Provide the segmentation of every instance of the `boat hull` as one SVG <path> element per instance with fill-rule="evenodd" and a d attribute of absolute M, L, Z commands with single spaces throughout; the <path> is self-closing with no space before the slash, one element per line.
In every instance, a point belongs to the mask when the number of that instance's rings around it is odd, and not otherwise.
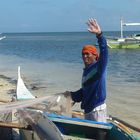
<path fill-rule="evenodd" d="M 92 140 L 96 139 L 100 140 L 140 140 L 140 139 L 135 136 L 127 127 L 117 124 L 109 122 L 109 123 L 96 122 L 94 121 L 85 120 L 77 118 L 71 118 L 55 114 L 53 114 L 43 113 L 39 118 L 35 125 L 40 127 L 39 128 L 45 133 L 45 137 L 41 139 L 49 138 L 49 140 L 89 140 L 93 139 Z M 35 131 L 35 129 L 31 132 L 23 130 L 20 131 L 21 137 L 22 135 L 22 140 L 26 138 L 26 140 L 30 140 L 30 137 L 32 137 L 32 140 L 37 140 L 41 138 L 39 137 L 38 138 L 39 131 Z M 41 137 L 44 136 L 44 134 L 41 136 Z"/>
<path fill-rule="evenodd" d="M 50 114 L 46 113 L 45 116 L 51 120 L 57 127 L 61 132 L 63 135 L 68 136 L 78 137 L 82 139 L 99 139 L 99 137 L 102 137 L 102 139 L 113 140 L 139 140 L 139 138 L 136 138 L 127 127 L 113 123 L 109 122 L 110 123 L 96 122 L 94 121 L 84 120 L 77 118 L 70 118 L 54 114 Z"/>
<path fill-rule="evenodd" d="M 129 41 L 125 42 L 119 42 L 116 40 L 107 40 L 108 47 L 112 49 L 139 49 L 140 47 L 140 41 L 134 41 L 136 42 L 132 41 L 128 42 Z"/>

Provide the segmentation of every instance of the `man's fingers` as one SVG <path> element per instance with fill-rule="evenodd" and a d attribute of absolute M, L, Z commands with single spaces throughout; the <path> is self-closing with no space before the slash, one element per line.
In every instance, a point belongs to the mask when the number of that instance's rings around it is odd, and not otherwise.
<path fill-rule="evenodd" d="M 96 22 L 97 24 L 96 19 L 91 18 L 88 20 L 91 26 L 92 24 L 93 26 L 97 25 Z"/>

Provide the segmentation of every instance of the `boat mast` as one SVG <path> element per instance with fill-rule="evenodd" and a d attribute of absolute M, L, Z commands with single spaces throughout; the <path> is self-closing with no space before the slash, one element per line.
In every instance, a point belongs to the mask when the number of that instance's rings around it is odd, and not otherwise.
<path fill-rule="evenodd" d="M 123 22 L 123 18 L 121 18 L 121 38 L 123 38 L 123 26 L 140 26 L 140 23 L 125 23 Z"/>
<path fill-rule="evenodd" d="M 123 19 L 121 17 L 121 38 L 123 38 Z"/>

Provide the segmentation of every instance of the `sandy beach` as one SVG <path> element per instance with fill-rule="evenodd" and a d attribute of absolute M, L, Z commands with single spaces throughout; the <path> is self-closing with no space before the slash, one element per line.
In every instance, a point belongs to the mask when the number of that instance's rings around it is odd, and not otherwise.
<path fill-rule="evenodd" d="M 1 99 L 0 100 L 3 101 L 11 101 L 11 98 L 14 93 L 15 93 L 16 89 L 16 81 L 15 81 L 10 78 L 3 75 L 0 75 L 0 93 Z"/>
<path fill-rule="evenodd" d="M 108 115 L 111 115 L 116 117 L 127 122 L 132 125 L 137 127 L 140 128 L 140 111 L 139 107 L 140 103 L 139 104 L 140 94 L 139 96 L 140 91 L 139 84 L 135 85 L 120 86 L 112 85 L 109 83 L 107 87 L 108 93 L 107 99 Z M 134 132 L 139 136 L 140 136 L 140 133 Z M 112 93 L 113 91 L 113 95 L 112 97 Z"/>

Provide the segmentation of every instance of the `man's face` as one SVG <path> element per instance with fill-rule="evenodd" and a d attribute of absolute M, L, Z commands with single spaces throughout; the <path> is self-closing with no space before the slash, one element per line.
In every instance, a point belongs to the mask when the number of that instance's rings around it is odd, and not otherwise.
<path fill-rule="evenodd" d="M 89 52 L 85 52 L 87 53 L 82 53 L 83 63 L 84 61 L 85 67 L 86 67 L 96 61 L 96 58 L 97 56 Z"/>

